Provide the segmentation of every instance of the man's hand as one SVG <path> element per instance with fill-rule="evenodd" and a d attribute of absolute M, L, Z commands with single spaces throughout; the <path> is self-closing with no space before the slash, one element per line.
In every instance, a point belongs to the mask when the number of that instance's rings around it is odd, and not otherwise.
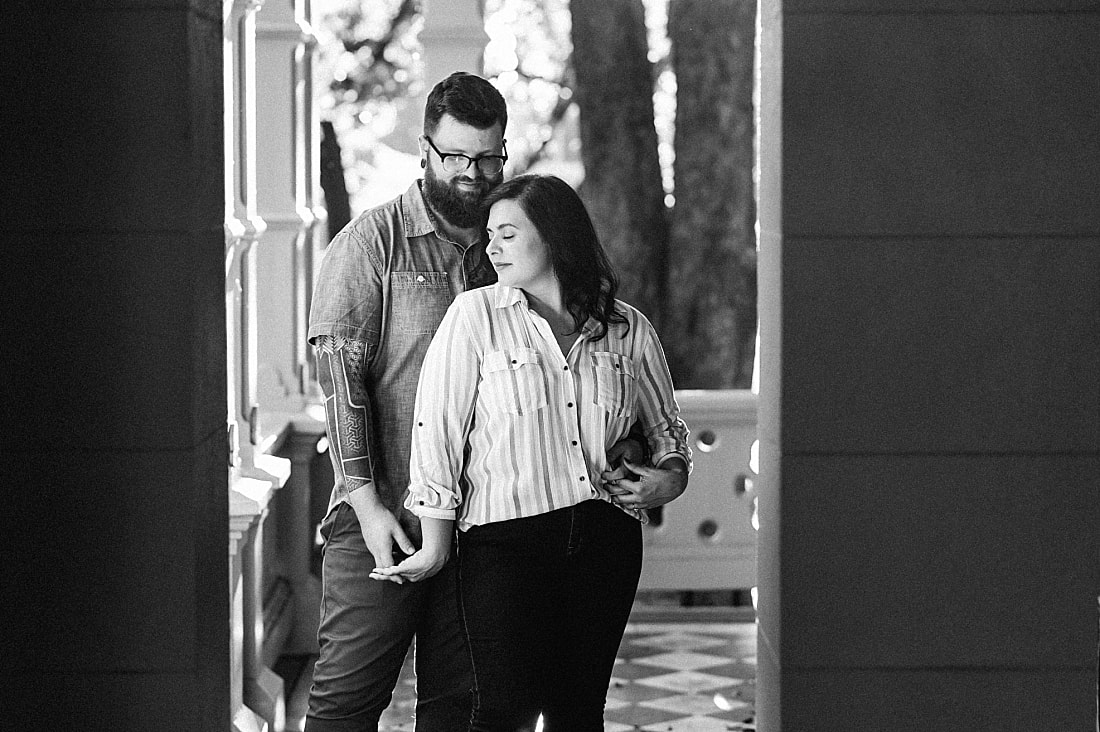
<path fill-rule="evenodd" d="M 394 514 L 381 503 L 373 491 L 365 487 L 349 492 L 349 500 L 356 513 L 367 549 L 375 560 L 375 569 L 394 566 L 393 547 L 395 543 L 404 553 L 411 555 L 417 550 L 404 531 Z"/>
<path fill-rule="evenodd" d="M 644 456 L 642 445 L 636 440 L 628 436 L 614 444 L 607 452 L 607 459 L 610 469 L 603 472 L 601 477 L 605 483 L 624 478 L 634 478 L 637 476 L 629 472 L 624 464 L 626 460 L 636 464 L 641 462 Z"/>
<path fill-rule="evenodd" d="M 406 552 L 411 555 L 395 566 L 377 565 L 370 575 L 370 579 L 390 581 L 400 584 L 407 580 L 413 582 L 423 581 L 438 573 L 445 565 L 449 557 L 452 542 L 453 520 L 422 516 L 420 520 L 422 532 L 423 546 L 416 552 Z"/>
<path fill-rule="evenodd" d="M 627 477 L 612 477 L 615 471 L 604 473 L 604 485 L 610 494 L 613 503 L 629 509 L 652 509 L 670 502 L 680 496 L 685 490 L 688 478 L 686 465 L 679 457 L 667 461 L 668 468 L 658 468 L 641 465 L 628 460 L 623 461 L 626 469 L 638 476 L 635 481 Z"/>

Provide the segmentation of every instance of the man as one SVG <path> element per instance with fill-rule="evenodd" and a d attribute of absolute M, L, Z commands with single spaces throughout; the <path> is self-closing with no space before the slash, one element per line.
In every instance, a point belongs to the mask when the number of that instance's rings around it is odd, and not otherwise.
<path fill-rule="evenodd" d="M 420 521 L 401 506 L 407 489 L 413 402 L 424 353 L 445 311 L 458 293 L 495 282 L 496 276 L 485 254 L 484 215 L 478 210 L 483 197 L 503 179 L 507 109 L 502 95 L 483 78 L 459 72 L 438 83 L 428 96 L 420 146 L 425 174 L 400 197 L 361 214 L 334 238 L 321 265 L 307 335 L 316 350 L 336 479 L 322 531 L 325 540 L 319 658 L 315 668 L 306 724 L 307 732 L 338 730 L 373 731 L 389 702 L 412 638 L 416 636 L 417 732 L 466 730 L 470 718 L 471 672 L 456 608 L 453 563 L 424 581 L 399 583 L 369 579 L 372 568 L 391 566 L 416 550 L 420 542 Z"/>

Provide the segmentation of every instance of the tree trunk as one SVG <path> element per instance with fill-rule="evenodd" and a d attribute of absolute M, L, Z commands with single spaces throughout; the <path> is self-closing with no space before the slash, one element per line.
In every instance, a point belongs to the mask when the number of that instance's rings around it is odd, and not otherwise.
<path fill-rule="evenodd" d="M 677 90 L 675 137 L 675 204 L 671 218 L 671 265 L 666 347 L 678 388 L 747 388 L 751 384 L 756 324 L 756 282 L 755 205 L 753 185 L 753 58 L 756 3 L 752 0 L 670 0 L 669 31 Z"/>
<path fill-rule="evenodd" d="M 325 206 L 328 216 L 326 246 L 351 219 L 350 199 L 346 186 L 340 145 L 332 121 L 321 121 L 322 137 L 320 144 L 320 181 L 324 197 Z"/>
<path fill-rule="evenodd" d="M 668 224 L 658 156 L 653 107 L 653 73 L 649 58 L 642 0 L 571 0 L 570 7 L 572 20 L 573 64 L 576 79 L 575 95 L 580 111 L 581 155 L 586 174 L 580 192 L 621 281 L 619 297 L 643 311 L 658 328 L 662 323 L 668 252 Z"/>

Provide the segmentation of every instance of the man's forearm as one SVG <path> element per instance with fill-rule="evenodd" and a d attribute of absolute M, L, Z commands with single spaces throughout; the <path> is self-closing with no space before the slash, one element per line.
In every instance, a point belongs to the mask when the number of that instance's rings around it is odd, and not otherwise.
<path fill-rule="evenodd" d="M 373 466 L 370 452 L 372 427 L 369 399 L 366 394 L 364 372 L 366 365 L 367 343 L 328 336 L 320 336 L 317 341 L 318 381 L 325 399 L 325 407 L 330 446 L 336 458 L 334 465 L 350 494 L 359 494 L 352 504 L 358 511 L 360 502 L 378 502 L 373 479 Z"/>

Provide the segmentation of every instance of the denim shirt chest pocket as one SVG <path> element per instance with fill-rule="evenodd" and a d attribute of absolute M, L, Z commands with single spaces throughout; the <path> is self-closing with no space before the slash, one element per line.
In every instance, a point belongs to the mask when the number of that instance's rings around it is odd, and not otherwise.
<path fill-rule="evenodd" d="M 389 321 L 395 331 L 406 334 L 423 335 L 433 335 L 437 329 L 454 297 L 450 287 L 449 277 L 446 272 L 426 271 L 408 271 L 404 272 L 392 272 L 390 276 L 391 294 L 390 316 Z"/>
<path fill-rule="evenodd" d="M 591 352 L 596 378 L 595 403 L 612 414 L 618 414 L 623 412 L 634 413 L 635 403 L 637 392 L 635 365 L 631 358 L 618 352 Z"/>
<path fill-rule="evenodd" d="M 543 370 L 537 350 L 526 348 L 516 348 L 509 350 L 486 352 L 481 365 L 481 383 L 478 393 L 492 410 L 518 415 L 527 415 L 547 406 L 547 391 Z"/>

